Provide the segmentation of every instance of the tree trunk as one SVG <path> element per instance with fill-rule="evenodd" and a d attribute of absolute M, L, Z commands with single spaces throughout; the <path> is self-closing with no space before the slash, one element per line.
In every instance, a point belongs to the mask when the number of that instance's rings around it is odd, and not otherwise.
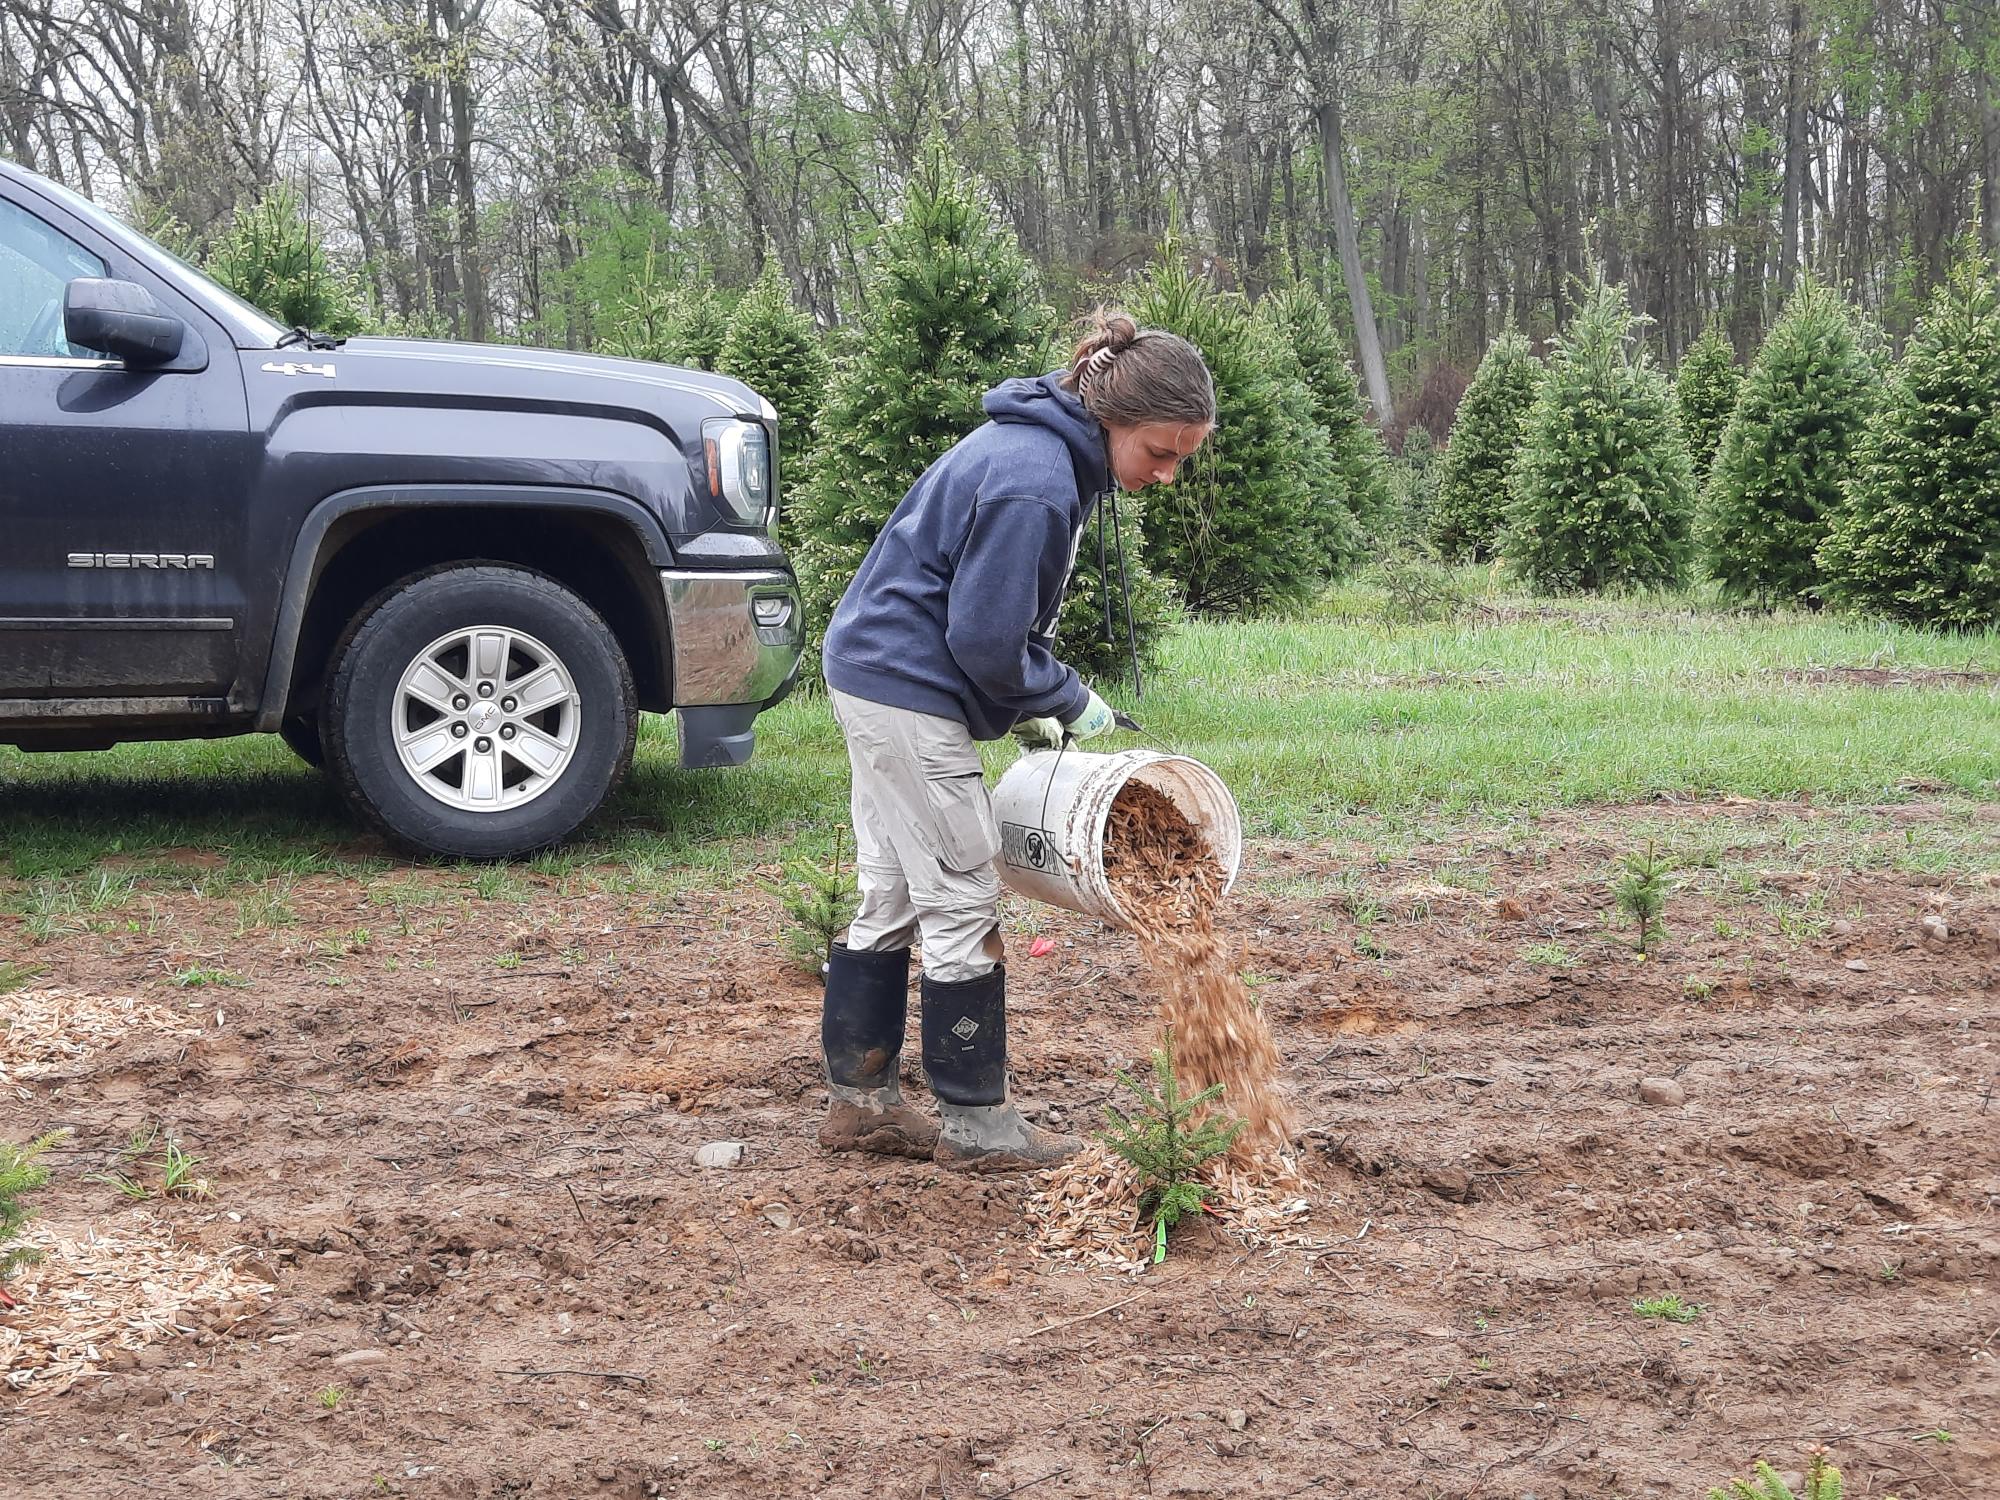
<path fill-rule="evenodd" d="M 456 208 L 457 253 L 464 306 L 465 337 L 481 342 L 490 336 L 484 268 L 481 257 L 473 150 L 474 114 L 468 75 L 471 60 L 463 54 L 471 45 L 465 33 L 465 21 L 458 0 L 444 0 L 440 11 L 445 24 L 445 42 L 453 55 L 449 63 L 447 89 L 452 125 L 451 167 Z"/>
<path fill-rule="evenodd" d="M 1677 355 L 1685 277 L 1684 233 L 1678 217 L 1682 171 L 1681 133 L 1683 89 L 1680 27 L 1682 18 L 1681 0 L 1654 0 L 1660 73 L 1658 168 L 1654 231 L 1657 274 L 1653 311 L 1670 361 Z"/>
<path fill-rule="evenodd" d="M 1990 252 L 2000 252 L 2000 99 L 1996 99 L 1993 62 L 1986 61 L 1976 70 L 1976 84 L 1982 141 L 1980 206 L 1985 243 Z"/>
<path fill-rule="evenodd" d="M 1338 100 L 1330 90 L 1316 110 L 1322 162 L 1322 179 L 1326 213 L 1332 226 L 1355 330 L 1355 349 L 1362 367 L 1363 381 L 1379 427 L 1393 426 L 1394 416 L 1383 352 L 1358 245 L 1358 231 L 1346 183 L 1344 157 L 1345 146 Z"/>
<path fill-rule="evenodd" d="M 1792 288 L 1800 262 L 1800 218 L 1801 196 L 1806 165 L 1806 128 L 1804 58 L 1806 36 L 1802 0 L 1789 0 L 1787 11 L 1787 41 L 1785 159 L 1780 233 L 1781 251 L 1781 287 L 1788 292 Z"/>

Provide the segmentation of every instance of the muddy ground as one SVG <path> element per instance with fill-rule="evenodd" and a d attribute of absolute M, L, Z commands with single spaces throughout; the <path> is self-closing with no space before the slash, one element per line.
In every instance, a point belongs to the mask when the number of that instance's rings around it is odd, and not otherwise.
<path fill-rule="evenodd" d="M 0 1134 L 72 1125 L 43 1213 L 71 1228 L 130 1210 L 80 1172 L 112 1163 L 131 1130 L 157 1121 L 203 1158 L 216 1198 L 158 1205 L 196 1243 L 249 1245 L 276 1289 L 260 1316 L 149 1347 L 55 1397 L 0 1396 L 1 1491 L 46 1496 L 1032 1496 L 1695 1497 L 1761 1452 L 1796 1471 L 1810 1442 L 1834 1448 L 1853 1496 L 1933 1500 L 1984 1493 L 2000 1466 L 2000 1109 L 1992 1102 L 2000 961 L 2000 821 L 1991 809 L 1884 808 L 1871 815 L 1715 803 L 1551 815 L 1368 847 L 1256 846 L 1230 910 L 1301 1103 L 1327 1255 L 1262 1255 L 1189 1227 L 1164 1266 L 1136 1280 L 1036 1259 L 1021 1208 L 1029 1182 L 949 1176 L 920 1163 L 825 1158 L 815 1149 L 817 988 L 780 956 L 770 897 L 754 887 L 647 899 L 577 880 L 416 869 L 365 881 L 307 876 L 270 903 L 198 894 L 207 855 L 188 852 L 186 880 L 148 877 L 122 913 L 37 946 L 0 916 L 0 951 L 48 966 L 43 982 L 134 992 L 222 1015 L 191 1045 L 138 1034 L 0 1105 Z M 1112 1065 L 1144 1051 L 1152 1006 L 1131 940 L 1077 917 L 1021 910 L 1012 936 L 1016 1086 L 1059 1124 L 1094 1125 Z M 1609 924 L 1606 868 L 1649 836 L 1684 859 L 1663 950 L 1642 964 Z M 1641 1318 L 1633 1302 L 1671 1292 L 1701 1309 L 1688 1324 Z M 697 1169 L 694 1149 L 716 1139 L 748 1143 L 737 1170 Z M 1901 869 L 1943 818 L 1959 820 L 1935 869 Z M 208 966 L 239 980 L 188 990 L 169 978 Z"/>

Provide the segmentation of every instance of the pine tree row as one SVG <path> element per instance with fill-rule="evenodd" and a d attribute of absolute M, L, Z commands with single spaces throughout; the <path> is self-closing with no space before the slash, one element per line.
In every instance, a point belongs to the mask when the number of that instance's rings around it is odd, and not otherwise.
<path fill-rule="evenodd" d="M 1205 352 L 1218 385 L 1219 428 L 1173 486 L 1123 499 L 1106 561 L 1124 544 L 1135 638 L 1143 658 L 1180 611 L 1227 616 L 1294 607 L 1417 523 L 1448 560 L 1506 559 L 1531 586 L 1552 590 L 1672 586 L 1703 572 L 1729 594 L 1768 605 L 1839 603 L 1948 627 L 1990 624 L 2000 610 L 2000 319 L 1992 264 L 1968 249 L 1892 368 L 1873 327 L 1829 285 L 1802 278 L 1746 371 L 1716 325 L 1687 351 L 1672 383 L 1648 359 L 1624 291 L 1598 278 L 1543 360 L 1513 331 L 1493 342 L 1466 392 L 1441 461 L 1427 466 L 1421 517 L 1408 516 L 1420 452 L 1393 466 L 1371 424 L 1323 299 L 1301 282 L 1249 303 L 1198 274 L 1171 235 L 1123 299 L 1140 322 L 1181 332 Z M 763 394 L 779 412 L 787 533 L 815 621 L 822 624 L 882 523 L 921 470 L 981 419 L 979 397 L 1002 378 L 1056 366 L 1067 354 L 1021 248 L 941 148 L 935 148 L 876 244 L 865 314 L 846 333 L 838 365 L 774 264 L 740 297 L 664 269 L 648 251 L 601 346 L 609 352 L 726 372 Z M 329 263 L 294 202 L 279 194 L 246 209 L 206 257 L 217 277 L 288 322 L 344 334 L 362 326 L 358 293 Z M 1094 534 L 1082 549 L 1063 627 L 1065 652 L 1091 672 L 1111 671 L 1127 657 L 1123 596 L 1103 590 Z"/>

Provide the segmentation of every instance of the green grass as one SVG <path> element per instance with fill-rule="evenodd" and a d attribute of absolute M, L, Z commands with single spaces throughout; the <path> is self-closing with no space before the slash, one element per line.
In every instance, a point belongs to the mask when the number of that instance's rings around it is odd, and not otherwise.
<path fill-rule="evenodd" d="M 1668 1321 L 1685 1324 L 1695 1321 L 1705 1309 L 1699 1305 L 1685 1301 L 1679 1293 L 1666 1293 L 1634 1301 L 1633 1312 L 1643 1318 Z"/>
<path fill-rule="evenodd" d="M 1399 626 L 1380 620 L 1381 591 L 1349 584 L 1304 619 L 1190 625 L 1172 638 L 1141 702 L 1103 683 L 1163 744 L 1210 762 L 1236 792 L 1251 837 L 1337 838 L 1364 814 L 1382 839 L 1417 838 L 1438 819 L 1695 794 L 1729 794 L 1859 808 L 1921 796 L 1966 802 L 2000 795 L 1994 737 L 2000 686 L 1875 686 L 1791 680 L 1783 674 L 1837 666 L 2000 671 L 2000 631 L 1954 637 L 1846 617 L 1736 613 L 1690 595 L 1553 602 L 1487 594 L 1483 612 L 1452 624 Z M 42 757 L 0 748 L 0 848 L 18 886 L 0 899 L 25 915 L 36 938 L 77 927 L 129 897 L 134 880 L 190 884 L 214 892 L 329 873 L 369 879 L 374 898 L 405 907 L 371 882 L 400 865 L 349 820 L 322 779 L 299 765 L 273 736 Z M 780 844 L 823 859 L 846 812 L 846 757 L 823 699 L 801 695 L 760 720 L 757 759 L 740 771 L 680 772 L 671 723 L 648 717 L 632 777 L 586 836 L 523 867 L 558 880 L 580 873 L 650 902 L 734 872 L 745 840 Z M 1899 849 L 1876 840 L 1867 857 L 1911 869 L 1992 867 L 1993 836 L 1968 818 L 1929 825 Z M 1689 870 L 1717 871 L 1730 849 L 1684 824 L 1662 835 L 1662 848 Z M 532 898 L 517 873 L 461 873 L 472 898 L 510 902 Z M 245 927 L 283 922 L 283 899 L 245 898 Z M 1790 862 L 1840 830 L 1801 818 Z M 223 855 L 220 868 L 193 870 L 172 856 L 189 848 Z M 985 751 L 996 775 L 1016 754 L 1005 742 Z M 1449 878 L 1476 891 L 1486 873 L 1467 866 Z M 96 869 L 110 855 L 121 856 L 117 875 Z M 1151 741 L 1113 735 L 1112 748 Z"/>
<path fill-rule="evenodd" d="M 249 982 L 230 969 L 204 965 L 196 965 L 174 970 L 170 976 L 170 982 L 178 988 L 202 988 L 215 987 L 244 988 Z"/>

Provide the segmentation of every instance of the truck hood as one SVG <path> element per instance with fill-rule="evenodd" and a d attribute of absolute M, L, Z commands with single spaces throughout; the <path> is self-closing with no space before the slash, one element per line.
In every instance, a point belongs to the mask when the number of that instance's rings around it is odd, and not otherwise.
<path fill-rule="evenodd" d="M 765 402 L 741 382 L 722 375 L 639 360 L 520 347 L 408 339 L 354 337 L 329 352 L 291 348 L 273 352 L 271 359 L 301 364 L 336 364 L 340 389 L 510 399 L 539 403 L 634 406 L 654 412 L 677 398 L 710 407 L 709 415 L 757 418 L 769 411 Z"/>

